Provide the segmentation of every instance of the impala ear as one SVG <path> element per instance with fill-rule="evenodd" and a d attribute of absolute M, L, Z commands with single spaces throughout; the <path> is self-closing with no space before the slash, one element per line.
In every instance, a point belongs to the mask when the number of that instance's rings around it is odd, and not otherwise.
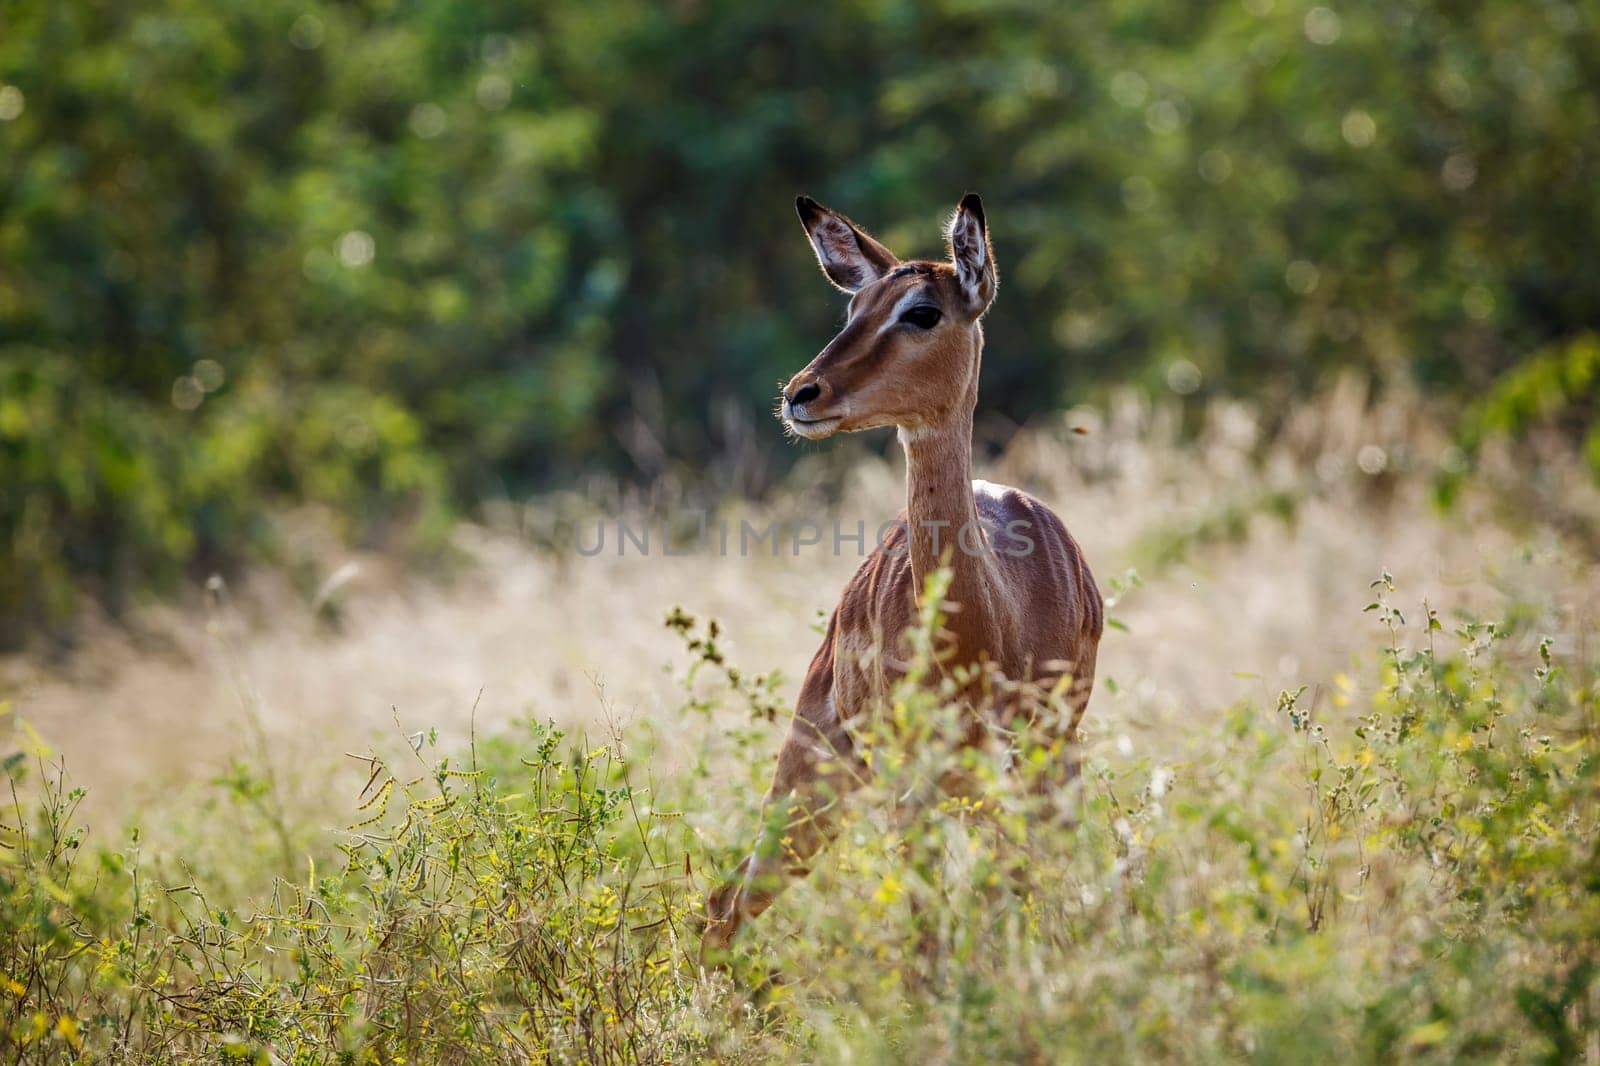
<path fill-rule="evenodd" d="M 831 283 L 845 292 L 853 293 L 878 280 L 899 265 L 899 260 L 892 252 L 842 215 L 832 211 L 806 196 L 796 198 L 797 211 L 810 239 L 821 268 Z"/>
<path fill-rule="evenodd" d="M 969 193 L 963 197 L 949 224 L 947 234 L 951 260 L 956 270 L 961 293 L 973 315 L 981 315 L 993 300 L 997 287 L 998 279 L 981 200 L 975 193 Z"/>

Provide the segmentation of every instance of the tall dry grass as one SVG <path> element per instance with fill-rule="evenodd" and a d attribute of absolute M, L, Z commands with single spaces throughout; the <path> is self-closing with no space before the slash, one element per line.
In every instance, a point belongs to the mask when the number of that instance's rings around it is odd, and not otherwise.
<path fill-rule="evenodd" d="M 406 577 L 388 562 L 306 550 L 314 581 L 262 575 L 92 634 L 67 664 L 15 659 L 4 667 L 17 733 L 6 766 L 14 797 L 0 812 L 0 1047 L 21 1059 L 297 1062 L 837 1061 L 1600 1060 L 1600 917 L 1592 874 L 1600 828 L 1600 706 L 1589 526 L 1598 497 L 1571 456 L 1489 451 L 1453 512 L 1432 506 L 1433 475 L 1457 462 L 1418 398 L 1373 399 L 1352 381 L 1282 418 L 1219 402 L 1185 428 L 1177 410 L 1127 396 L 1021 432 L 981 474 L 1032 489 L 1054 505 L 1083 542 L 1112 603 L 1080 784 L 1038 792 L 1025 786 L 1055 760 L 1020 737 L 1012 770 L 953 744 L 959 725 L 939 693 L 911 686 L 862 732 L 877 774 L 849 806 L 839 842 L 736 946 L 728 976 L 697 968 L 695 930 L 704 893 L 762 831 L 756 805 L 819 617 L 856 561 L 829 553 L 582 558 L 552 534 L 551 516 L 595 515 L 575 498 L 536 501 L 460 534 L 467 565 L 453 585 Z M 721 504 L 731 522 L 838 515 L 873 527 L 899 510 L 902 477 L 893 455 L 847 463 L 819 448 L 778 498 Z M 958 758 L 986 785 L 977 797 L 943 797 L 931 785 Z M 624 503 L 634 526 L 652 514 L 647 498 Z"/>
<path fill-rule="evenodd" d="M 552 519 L 586 513 L 558 498 L 500 508 L 492 524 L 462 528 L 457 543 L 469 563 L 448 585 L 406 574 L 388 560 L 346 555 L 310 534 L 291 549 L 305 578 L 262 573 L 217 594 L 198 589 L 178 603 L 147 606 L 127 625 L 95 625 L 67 662 L 15 658 L 0 665 L 0 692 L 63 753 L 78 778 L 95 783 L 90 809 L 125 810 L 218 774 L 241 746 L 265 747 L 318 791 L 333 752 L 363 747 L 394 732 L 434 728 L 463 744 L 473 717 L 489 733 L 528 715 L 572 726 L 596 720 L 603 704 L 622 721 L 649 720 L 674 705 L 673 637 L 657 623 L 675 604 L 722 621 L 732 655 L 751 668 L 781 672 L 790 696 L 819 639 L 812 628 L 858 561 L 853 545 L 727 559 L 705 551 L 682 559 L 628 554 L 579 557 L 568 533 L 551 538 Z M 1587 558 L 1573 552 L 1571 528 L 1600 527 L 1596 493 L 1576 461 L 1555 452 L 1533 469 L 1494 454 L 1453 513 L 1432 506 L 1432 478 L 1450 447 L 1419 397 L 1372 399 L 1354 378 L 1284 415 L 1219 401 L 1186 428 L 1179 410 L 1129 393 L 1019 432 L 978 474 L 1036 492 L 1065 518 L 1106 590 L 1137 573 L 1139 585 L 1116 593 L 1118 627 L 1106 635 L 1090 733 L 1180 743 L 1186 730 L 1209 728 L 1218 709 L 1239 698 L 1270 699 L 1280 687 L 1307 682 L 1319 700 L 1376 633 L 1358 620 L 1365 580 L 1384 570 L 1440 611 L 1491 614 L 1512 604 L 1536 604 L 1576 635 L 1593 630 L 1596 578 Z M 878 527 L 904 505 L 897 446 L 882 439 L 879 455 L 811 445 L 785 492 L 761 506 L 724 500 L 720 514 L 732 523 L 809 518 Z M 665 486 L 650 500 L 620 498 L 605 515 L 641 524 L 684 509 Z"/>

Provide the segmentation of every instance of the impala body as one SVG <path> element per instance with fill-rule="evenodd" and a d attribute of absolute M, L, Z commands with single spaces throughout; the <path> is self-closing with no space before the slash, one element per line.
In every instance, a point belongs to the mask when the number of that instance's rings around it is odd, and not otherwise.
<path fill-rule="evenodd" d="M 761 914 L 790 878 L 804 875 L 812 858 L 833 836 L 840 800 L 867 771 L 852 740 L 851 722 L 881 705 L 905 670 L 904 634 L 916 618 L 918 596 L 937 567 L 950 568 L 941 668 L 979 667 L 962 675 L 1032 681 L 1040 692 L 1067 676 L 1065 713 L 1055 721 L 1070 749 L 1089 696 L 1103 623 L 1103 603 L 1077 543 L 1049 507 L 1023 492 L 971 478 L 971 442 L 983 343 L 980 319 L 994 298 L 998 280 L 981 202 L 968 194 L 950 221 L 948 261 L 903 261 L 846 218 L 802 196 L 796 206 L 825 276 L 852 297 L 844 329 L 785 386 L 781 414 L 791 433 L 810 439 L 884 426 L 896 426 L 907 462 L 907 509 L 847 584 L 802 684 L 793 718 L 765 804 L 785 808 L 732 878 L 710 895 L 703 948 L 723 948 L 745 920 Z M 974 679 L 963 706 L 970 710 L 969 743 L 982 743 L 994 716 L 1034 715 L 1040 708 L 990 698 L 991 690 Z"/>

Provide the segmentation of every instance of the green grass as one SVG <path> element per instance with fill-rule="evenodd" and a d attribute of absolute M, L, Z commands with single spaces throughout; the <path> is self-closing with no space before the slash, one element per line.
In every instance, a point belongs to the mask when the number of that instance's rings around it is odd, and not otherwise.
<path fill-rule="evenodd" d="M 72 818 L 81 794 L 41 755 L 13 754 L 0 857 L 0 1053 L 13 1062 L 505 1063 L 659 1061 L 1568 1061 L 1595 1056 L 1600 1035 L 1600 668 L 1579 635 L 1411 610 L 1386 576 L 1375 583 L 1371 609 L 1390 636 L 1332 688 L 1221 709 L 1162 761 L 1119 739 L 1091 735 L 1080 781 L 1054 789 L 1055 754 L 1018 737 L 1014 768 L 951 744 L 953 712 L 936 688 L 911 686 L 862 732 L 877 776 L 850 801 L 841 838 L 816 869 L 738 940 L 727 972 L 698 969 L 697 915 L 705 892 L 751 842 L 773 733 L 772 678 L 743 676 L 727 663 L 715 629 L 673 612 L 693 664 L 682 709 L 672 720 L 575 738 L 543 724 L 447 753 L 423 735 L 407 760 L 359 759 L 338 832 L 286 814 L 270 772 L 239 762 L 159 853 L 138 834 L 86 833 Z M 976 797 L 950 798 L 931 785 L 957 759 L 984 784 Z M 685 767 L 651 764 L 666 733 L 696 752 Z M 727 703 L 737 706 L 749 726 L 728 730 Z"/>

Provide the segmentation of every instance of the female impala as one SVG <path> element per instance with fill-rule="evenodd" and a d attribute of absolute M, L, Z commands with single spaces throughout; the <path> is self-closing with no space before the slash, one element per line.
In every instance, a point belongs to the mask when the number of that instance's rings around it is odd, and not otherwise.
<path fill-rule="evenodd" d="M 1047 685 L 1070 674 L 1064 735 L 1071 742 L 1089 696 L 1103 621 L 1103 603 L 1077 544 L 1048 507 L 1018 490 L 971 479 L 971 438 L 983 342 L 980 320 L 996 293 L 997 274 L 980 199 L 969 193 L 948 226 L 949 262 L 902 261 L 846 218 L 802 196 L 796 206 L 824 273 L 837 288 L 852 294 L 846 326 L 783 390 L 782 417 L 790 431 L 808 439 L 895 425 L 907 460 L 907 511 L 847 584 L 805 678 L 765 804 L 784 808 L 733 878 L 708 899 L 703 949 L 724 948 L 743 923 L 766 909 L 789 878 L 800 876 L 834 832 L 838 802 L 865 770 L 853 747 L 849 721 L 880 703 L 904 668 L 899 641 L 915 617 L 916 598 L 929 574 L 942 565 L 952 569 L 947 599 L 949 646 L 943 669 L 970 665 Z M 985 731 L 976 719 L 969 734 L 976 743 Z"/>

